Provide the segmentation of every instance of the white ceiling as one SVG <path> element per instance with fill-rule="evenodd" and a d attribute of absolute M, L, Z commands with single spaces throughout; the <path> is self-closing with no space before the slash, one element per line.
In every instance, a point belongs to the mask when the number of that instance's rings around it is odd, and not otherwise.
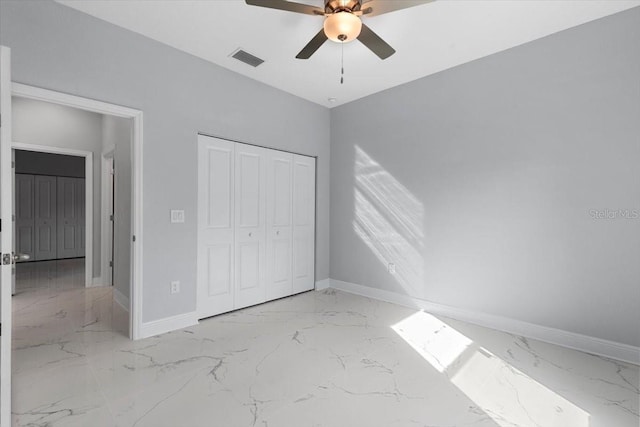
<path fill-rule="evenodd" d="M 397 50 L 396 54 L 384 62 L 357 41 L 344 45 L 345 83 L 340 85 L 340 45 L 328 41 L 308 60 L 295 59 L 296 54 L 322 28 L 323 18 L 245 5 L 244 0 L 178 0 L 160 1 L 138 0 L 57 0 L 63 4 L 141 34 L 249 77 L 327 107 L 333 107 L 548 35 L 584 23 L 640 5 L 640 0 L 442 0 L 374 17 L 364 17 L 363 21 Z M 265 60 L 259 67 L 253 68 L 228 56 L 239 47 Z M 323 0 L 307 0 L 307 4 L 322 6 Z"/>

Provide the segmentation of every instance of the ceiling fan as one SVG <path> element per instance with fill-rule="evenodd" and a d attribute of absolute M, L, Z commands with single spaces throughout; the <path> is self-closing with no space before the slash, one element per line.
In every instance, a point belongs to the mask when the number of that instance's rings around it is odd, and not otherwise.
<path fill-rule="evenodd" d="M 322 46 L 327 39 L 341 43 L 345 43 L 357 39 L 379 57 L 384 60 L 394 54 L 395 50 L 360 20 L 362 16 L 374 16 L 434 1 L 435 0 L 324 0 L 324 9 L 313 6 L 285 0 L 245 0 L 248 5 L 257 6 L 305 14 L 325 17 L 324 26 L 301 51 L 297 54 L 296 59 L 308 59 Z"/>

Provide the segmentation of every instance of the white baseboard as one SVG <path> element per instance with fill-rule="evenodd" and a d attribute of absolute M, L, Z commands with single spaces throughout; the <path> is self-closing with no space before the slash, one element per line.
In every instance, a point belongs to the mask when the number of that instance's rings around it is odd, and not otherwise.
<path fill-rule="evenodd" d="M 142 324 L 140 332 L 140 338 L 146 338 L 177 330 L 198 324 L 197 313 L 195 312 L 192 312 L 169 317 L 149 322 L 146 322 Z"/>
<path fill-rule="evenodd" d="M 93 287 L 102 286 L 102 277 L 100 276 L 96 277 L 93 277 L 92 280 L 91 284 L 88 286 L 86 287 Z"/>
<path fill-rule="evenodd" d="M 128 312 L 129 312 L 130 302 L 129 298 L 116 288 L 114 286 L 113 291 L 113 296 L 114 302 L 121 306 L 122 308 Z"/>
<path fill-rule="evenodd" d="M 327 278 L 327 279 L 320 280 L 315 282 L 315 289 L 316 291 L 320 291 L 328 288 L 331 287 L 331 279 Z"/>
<path fill-rule="evenodd" d="M 339 290 L 375 299 L 426 311 L 430 313 L 471 323 L 505 332 L 538 340 L 609 358 L 640 365 L 640 347 L 633 346 L 575 333 L 498 316 L 448 306 L 409 296 L 342 281 L 330 279 L 330 287 Z"/>

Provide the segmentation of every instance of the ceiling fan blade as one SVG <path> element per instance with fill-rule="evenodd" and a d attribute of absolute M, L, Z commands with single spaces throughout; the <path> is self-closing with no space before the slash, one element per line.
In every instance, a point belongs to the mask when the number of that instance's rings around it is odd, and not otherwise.
<path fill-rule="evenodd" d="M 395 53 L 395 50 L 374 32 L 370 28 L 363 23 L 360 35 L 356 38 L 361 42 L 379 57 L 384 60 L 386 59 Z"/>
<path fill-rule="evenodd" d="M 364 15 L 371 17 L 407 8 L 429 3 L 430 3 L 436 0 L 392 0 L 394 1 L 386 0 L 369 0 L 363 2 L 361 8 Z"/>
<path fill-rule="evenodd" d="M 281 10 L 305 14 L 312 15 L 324 15 L 324 10 L 317 7 L 284 0 L 245 0 L 246 4 L 250 5 Z"/>
<path fill-rule="evenodd" d="M 321 29 L 302 50 L 297 54 L 296 59 L 307 59 L 311 57 L 322 45 L 327 40 L 327 36 L 325 34 L 324 29 Z"/>

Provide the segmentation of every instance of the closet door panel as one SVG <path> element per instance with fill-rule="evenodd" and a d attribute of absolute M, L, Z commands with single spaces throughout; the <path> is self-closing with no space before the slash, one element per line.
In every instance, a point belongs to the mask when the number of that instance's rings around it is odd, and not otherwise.
<path fill-rule="evenodd" d="M 34 201 L 35 215 L 35 260 L 48 260 L 57 258 L 57 194 L 56 177 L 48 176 L 40 176 L 36 175 L 34 178 L 34 193 L 35 197 Z"/>
<path fill-rule="evenodd" d="M 197 302 L 198 318 L 204 318 L 234 309 L 235 282 L 234 251 L 234 172 L 235 166 L 234 143 L 205 136 L 198 136 L 198 261 L 198 295 Z"/>
<path fill-rule="evenodd" d="M 16 174 L 15 179 L 15 200 L 16 222 L 15 231 L 16 229 L 16 253 L 28 254 L 33 261 L 35 257 L 35 209 L 34 205 L 35 199 L 34 176 L 25 174 Z"/>
<path fill-rule="evenodd" d="M 315 158 L 295 155 L 293 169 L 293 253 L 293 292 L 297 293 L 313 289 L 315 285 L 315 209 Z"/>
<path fill-rule="evenodd" d="M 292 190 L 292 176 L 293 154 L 268 149 L 267 158 L 267 207 L 266 211 L 267 233 L 267 245 L 266 249 L 267 269 L 266 292 L 268 300 L 280 298 L 292 294 Z"/>
<path fill-rule="evenodd" d="M 266 298 L 265 289 L 265 248 L 266 244 L 265 225 L 265 207 L 266 149 L 242 144 L 236 144 L 235 151 L 235 195 L 236 201 L 235 208 L 236 224 L 235 233 L 236 275 L 236 291 L 235 308 L 240 308 L 264 302 Z"/>
<path fill-rule="evenodd" d="M 86 228 L 86 217 L 85 213 L 86 209 L 86 195 L 85 178 L 75 178 L 76 196 L 77 200 L 76 204 L 78 222 L 77 222 L 75 235 L 76 239 L 75 245 L 76 247 L 76 257 L 85 257 L 86 236 L 85 232 Z"/>
<path fill-rule="evenodd" d="M 57 177 L 57 193 L 58 197 L 57 210 L 57 258 L 69 258 L 76 257 L 78 252 L 77 243 L 78 239 L 77 235 L 79 222 L 79 211 L 77 207 L 79 202 L 77 191 L 76 178 L 62 177 Z"/>

